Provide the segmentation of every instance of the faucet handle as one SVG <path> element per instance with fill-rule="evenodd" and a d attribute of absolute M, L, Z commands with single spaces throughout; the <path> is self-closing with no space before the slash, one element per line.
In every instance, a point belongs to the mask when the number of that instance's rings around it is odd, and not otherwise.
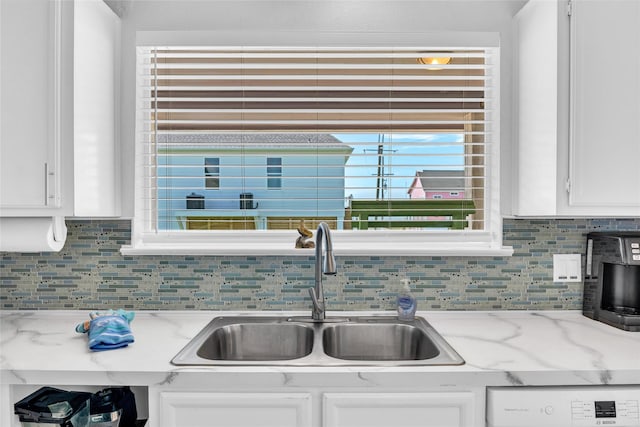
<path fill-rule="evenodd" d="M 324 302 L 320 302 L 317 297 L 317 296 L 313 287 L 308 288 L 309 294 L 312 300 L 313 307 L 312 312 L 312 317 L 315 319 L 324 319 L 324 310 L 325 312 Z"/>
<path fill-rule="evenodd" d="M 319 307 L 320 305 L 319 300 L 318 302 L 317 296 L 313 287 L 309 287 L 311 288 L 308 288 L 309 294 L 312 300 L 313 306 L 315 307 Z"/>

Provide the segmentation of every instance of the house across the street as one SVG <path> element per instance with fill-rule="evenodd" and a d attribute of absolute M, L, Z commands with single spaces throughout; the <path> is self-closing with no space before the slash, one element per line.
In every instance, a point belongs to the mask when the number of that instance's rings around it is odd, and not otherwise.
<path fill-rule="evenodd" d="M 303 218 L 309 227 L 314 227 L 318 221 L 323 220 L 336 230 L 343 227 L 345 208 L 345 165 L 354 149 L 329 134 L 297 133 L 223 134 L 186 133 L 182 134 L 163 134 L 158 136 L 158 172 L 159 228 L 165 230 L 188 229 L 228 230 L 241 229 L 294 229 Z"/>

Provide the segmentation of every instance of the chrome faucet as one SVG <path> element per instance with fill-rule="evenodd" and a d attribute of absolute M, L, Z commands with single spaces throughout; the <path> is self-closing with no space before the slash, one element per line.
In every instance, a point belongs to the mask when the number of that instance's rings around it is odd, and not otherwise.
<path fill-rule="evenodd" d="M 325 318 L 325 302 L 322 281 L 322 274 L 329 275 L 336 275 L 336 262 L 333 253 L 332 240 L 329 227 L 325 222 L 321 222 L 318 226 L 316 234 L 315 249 L 315 280 L 314 287 L 309 289 L 309 293 L 311 297 L 313 305 L 312 310 L 312 319 L 315 321 L 323 321 Z M 326 253 L 323 260 L 323 240 L 326 247 L 325 249 Z"/>

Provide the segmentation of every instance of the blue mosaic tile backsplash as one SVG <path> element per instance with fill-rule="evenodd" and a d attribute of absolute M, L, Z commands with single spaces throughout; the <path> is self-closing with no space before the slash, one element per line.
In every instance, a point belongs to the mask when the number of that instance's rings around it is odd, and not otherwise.
<path fill-rule="evenodd" d="M 122 220 L 67 221 L 69 231 L 66 245 L 61 252 L 36 254 L 1 253 L 0 282 L 0 309 L 95 309 L 118 308 L 142 310 L 309 310 L 310 302 L 307 290 L 313 283 L 313 257 L 121 256 L 119 246 L 130 243 L 130 221 Z M 338 275 L 324 279 L 328 310 L 394 310 L 396 293 L 403 278 L 408 277 L 420 310 L 582 309 L 582 283 L 552 283 L 552 254 L 557 253 L 585 253 L 585 233 L 594 230 L 640 230 L 640 219 L 506 219 L 504 223 L 504 245 L 514 246 L 515 254 L 508 257 L 338 257 Z"/>

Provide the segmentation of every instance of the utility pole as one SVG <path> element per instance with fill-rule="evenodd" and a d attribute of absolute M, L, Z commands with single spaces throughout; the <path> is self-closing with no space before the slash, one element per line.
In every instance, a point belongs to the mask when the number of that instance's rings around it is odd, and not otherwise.
<path fill-rule="evenodd" d="M 385 177 L 394 175 L 392 173 L 388 174 L 385 173 L 385 156 L 384 158 L 386 152 L 395 152 L 398 150 L 384 149 L 385 138 L 385 134 L 378 134 L 377 159 L 376 186 L 376 200 L 384 200 L 385 196 L 384 191 L 385 193 L 386 182 Z M 364 151 L 374 151 L 370 150 L 364 149 Z"/>

